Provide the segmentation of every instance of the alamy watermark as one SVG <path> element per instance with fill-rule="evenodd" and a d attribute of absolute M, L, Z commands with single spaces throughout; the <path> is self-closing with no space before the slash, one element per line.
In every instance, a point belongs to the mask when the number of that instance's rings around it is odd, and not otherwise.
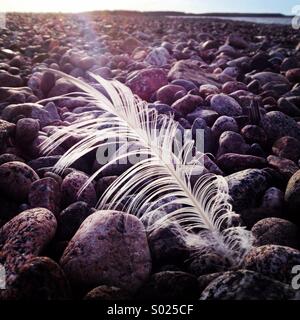
<path fill-rule="evenodd" d="M 6 28 L 6 13 L 4 12 L 0 12 L 0 29 L 2 29 Z"/>
<path fill-rule="evenodd" d="M 291 285 L 294 290 L 299 290 L 300 288 L 300 265 L 295 265 L 292 269 L 292 274 L 296 274 L 295 275 L 292 279 L 292 281 Z"/>
<path fill-rule="evenodd" d="M 2 290 L 6 289 L 6 273 L 5 268 L 1 263 L 0 266 L 0 290 Z"/>
<path fill-rule="evenodd" d="M 300 5 L 297 5 L 292 8 L 292 13 L 294 16 L 292 19 L 292 28 L 295 30 L 299 30 L 300 28 Z"/>
<path fill-rule="evenodd" d="M 148 151 L 153 150 L 157 153 L 161 153 L 161 159 L 164 159 L 168 165 L 172 165 L 175 167 L 181 165 L 180 169 L 184 170 L 188 173 L 192 175 L 200 174 L 204 168 L 203 164 L 204 160 L 203 156 L 204 152 L 204 129 L 198 129 L 193 130 L 189 129 L 178 129 L 175 134 L 175 138 L 171 140 L 168 139 L 169 133 L 159 129 L 151 131 L 150 146 L 148 141 L 148 148 L 146 148 L 137 141 L 128 139 L 120 139 L 117 137 L 128 136 L 122 131 L 114 137 L 107 139 L 97 148 L 96 157 L 97 163 L 103 166 L 112 161 L 119 165 L 125 165 L 129 164 L 134 165 L 140 162 L 153 157 L 153 153 Z M 166 148 L 170 148 L 173 152 L 167 152 Z M 139 136 L 143 136 L 143 132 L 142 130 Z M 101 139 L 101 132 L 99 132 L 99 139 Z M 164 149 L 158 147 L 164 145 Z"/>

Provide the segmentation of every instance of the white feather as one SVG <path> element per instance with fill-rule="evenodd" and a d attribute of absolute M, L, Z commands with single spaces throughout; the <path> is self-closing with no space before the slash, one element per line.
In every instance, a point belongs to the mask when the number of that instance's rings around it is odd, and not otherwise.
<path fill-rule="evenodd" d="M 188 137 L 183 146 L 173 151 L 172 146 L 177 143 L 178 123 L 172 118 L 160 115 L 154 110 L 149 108 L 147 104 L 133 95 L 129 88 L 116 81 L 107 81 L 98 76 L 90 74 L 106 91 L 106 96 L 88 84 L 58 71 L 53 72 L 67 79 L 84 91 L 85 98 L 105 111 L 101 116 L 95 119 L 82 120 L 60 130 L 53 134 L 43 145 L 43 151 L 49 152 L 61 144 L 73 133 L 78 133 L 85 137 L 70 148 L 58 162 L 55 168 L 60 171 L 69 166 L 84 155 L 100 146 L 114 144 L 110 140 L 117 137 L 122 145 L 127 142 L 136 143 L 139 147 L 138 152 L 146 158 L 134 164 L 116 179 L 105 192 L 98 202 L 98 208 L 116 209 L 127 199 L 126 208 L 129 213 L 134 213 L 143 221 L 153 221 L 148 227 L 148 233 L 169 222 L 177 222 L 189 237 L 195 246 L 195 238 L 202 244 L 207 239 L 213 239 L 213 246 L 230 260 L 234 264 L 239 264 L 251 246 L 251 234 L 242 227 L 232 227 L 229 222 L 234 214 L 230 203 L 227 182 L 223 177 L 211 174 L 200 175 L 193 187 L 191 177 L 195 170 L 199 172 L 204 169 L 202 162 L 203 154 L 198 152 L 196 156 L 192 156 L 194 141 Z M 127 151 L 126 147 L 121 153 L 117 154 L 93 174 L 82 188 L 83 189 L 105 169 L 117 160 L 127 158 L 135 154 L 136 150 Z M 174 206 L 174 210 L 170 212 L 164 211 L 165 205 Z M 154 202 L 165 202 L 160 208 L 150 204 Z M 165 213 L 162 217 L 155 218 L 159 210 Z"/>

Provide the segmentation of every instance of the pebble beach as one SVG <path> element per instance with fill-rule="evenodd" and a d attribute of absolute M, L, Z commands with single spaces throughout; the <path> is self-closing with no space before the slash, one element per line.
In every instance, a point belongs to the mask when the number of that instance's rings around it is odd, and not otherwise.
<path fill-rule="evenodd" d="M 167 300 L 300 300 L 300 293 L 292 286 L 294 266 L 300 265 L 300 33 L 289 25 L 263 24 L 207 18 L 188 18 L 137 14 L 118 14 L 96 12 L 81 14 L 6 14 L 6 27 L 0 30 L 0 264 L 5 268 L 5 289 L 0 290 L 0 300 Z M 59 173 L 52 170 L 60 158 L 83 137 L 73 134 L 49 154 L 44 153 L 41 146 L 54 132 L 88 116 L 94 118 L 101 117 L 101 112 L 93 105 L 80 98 L 51 100 L 51 98 L 79 91 L 75 86 L 48 69 L 57 70 L 94 85 L 93 73 L 107 80 L 118 80 L 160 114 L 175 118 L 181 129 L 204 130 L 205 171 L 223 176 L 227 181 L 233 209 L 238 219 L 253 235 L 253 245 L 240 266 L 231 266 L 225 257 L 209 249 L 195 256 L 191 247 L 183 239 L 177 224 L 169 223 L 150 234 L 146 232 L 143 224 L 133 212 L 97 210 L 96 205 L 103 192 L 127 169 L 117 165 L 109 167 L 80 193 L 81 188 L 98 167 L 94 153 L 84 156 Z"/>

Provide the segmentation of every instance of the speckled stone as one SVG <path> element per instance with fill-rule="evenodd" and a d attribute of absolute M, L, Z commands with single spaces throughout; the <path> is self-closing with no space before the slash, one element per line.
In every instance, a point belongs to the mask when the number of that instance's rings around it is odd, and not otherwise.
<path fill-rule="evenodd" d="M 244 209 L 247 209 L 256 205 L 259 198 L 265 191 L 268 187 L 268 178 L 264 170 L 256 169 L 249 169 L 228 175 L 226 178 L 229 188 L 229 192 L 233 200 L 233 205 L 234 209 L 238 212 Z"/>
<path fill-rule="evenodd" d="M 205 274 L 198 277 L 197 282 L 198 280 L 198 284 L 199 292 L 202 293 L 209 284 L 214 280 L 220 276 L 224 274 L 224 272 L 217 272 L 215 273 Z"/>
<path fill-rule="evenodd" d="M 275 141 L 280 138 L 286 136 L 290 136 L 300 140 L 300 127 L 294 119 L 290 117 L 279 111 L 271 111 L 266 114 L 261 120 L 261 124 L 267 135 L 270 141 Z"/>
<path fill-rule="evenodd" d="M 180 301 L 185 300 L 196 300 L 199 296 L 200 292 L 199 291 L 196 277 L 188 273 L 180 271 L 165 271 L 153 274 L 144 286 L 140 289 L 135 299 L 144 300 L 150 300 L 154 298 L 161 301 L 168 300 L 176 300 Z"/>
<path fill-rule="evenodd" d="M 214 95 L 211 100 L 211 109 L 215 111 L 221 115 L 232 116 L 237 116 L 242 115 L 243 111 L 241 107 L 237 101 L 231 97 L 224 94 L 217 94 L 219 95 Z"/>
<path fill-rule="evenodd" d="M 218 138 L 220 137 L 222 133 L 226 131 L 237 132 L 239 131 L 239 128 L 237 123 L 235 119 L 231 117 L 225 116 L 221 116 L 215 121 L 212 127 L 212 131 L 215 137 Z"/>
<path fill-rule="evenodd" d="M 156 264 L 161 264 L 166 263 L 171 264 L 173 263 L 178 265 L 182 264 L 188 255 L 188 247 L 185 241 L 184 235 L 182 230 L 174 222 L 156 229 L 148 235 L 148 239 L 149 245 L 151 252 L 152 257 Z"/>
<path fill-rule="evenodd" d="M 3 293 L 2 297 L 6 300 L 42 300 L 46 301 L 53 300 L 67 300 L 71 299 L 71 292 L 69 284 L 62 270 L 57 263 L 47 257 L 33 257 L 28 260 L 20 269 L 17 277 L 11 286 L 8 287 Z"/>
<path fill-rule="evenodd" d="M 5 153 L 0 155 L 0 165 L 1 165 L 8 162 L 16 161 L 20 162 L 24 162 L 24 160 L 18 156 L 14 154 L 10 153 Z"/>
<path fill-rule="evenodd" d="M 40 254 L 45 247 L 51 240 L 54 237 L 57 225 L 55 216 L 48 210 L 44 208 L 35 208 L 24 211 L 16 216 L 4 225 L 0 230 L 0 249 L 1 247 L 0 261 L 5 265 L 7 273 L 7 283 L 10 284 L 14 280 L 17 273 L 24 264 L 30 258 Z"/>
<path fill-rule="evenodd" d="M 0 166 L 0 191 L 9 197 L 17 201 L 26 201 L 29 193 L 31 183 L 39 179 L 38 175 L 36 174 L 34 170 L 24 163 L 15 161 L 5 163 Z"/>
<path fill-rule="evenodd" d="M 286 283 L 290 284 L 293 277 L 292 268 L 296 265 L 300 265 L 300 251 L 295 249 L 284 246 L 274 245 L 265 245 L 260 247 L 254 248 L 248 253 L 244 260 L 243 264 L 245 269 L 252 270 L 258 272 L 267 276 Z"/>
<path fill-rule="evenodd" d="M 60 187 L 57 181 L 51 177 L 47 177 L 33 182 L 31 185 L 28 198 L 29 200 L 29 204 L 33 207 L 42 207 L 47 209 L 57 215 L 59 213 L 60 205 L 61 198 Z"/>
<path fill-rule="evenodd" d="M 229 261 L 222 255 L 216 252 L 211 252 L 207 252 L 202 254 L 198 254 L 189 258 L 186 263 L 187 270 L 192 274 L 198 277 L 202 275 L 214 273 L 229 270 L 227 269 L 231 266 L 230 265 Z"/>
<path fill-rule="evenodd" d="M 285 201 L 286 201 L 291 212 L 295 213 L 296 215 L 296 212 L 299 220 L 300 195 L 300 170 L 298 170 L 290 179 L 287 186 L 285 193 Z"/>
<path fill-rule="evenodd" d="M 63 204 L 67 205 L 77 201 L 83 201 L 91 206 L 95 205 L 97 200 L 96 193 L 95 189 L 93 184 L 91 183 L 83 190 L 81 194 L 78 194 L 79 191 L 89 178 L 86 174 L 77 171 L 73 171 L 66 176 L 63 181 L 61 186 L 62 198 Z"/>
<path fill-rule="evenodd" d="M 275 281 L 267 277 L 255 272 L 246 270 L 240 270 L 236 271 L 229 271 L 218 277 L 210 283 L 202 293 L 199 300 L 282 300 L 293 299 L 295 296 L 295 291 L 289 286 L 278 281 Z"/>
<path fill-rule="evenodd" d="M 29 143 L 35 139 L 38 135 L 38 134 L 40 127 L 39 121 L 36 119 L 27 118 L 23 118 L 19 120 L 18 121 L 16 125 L 16 139 L 19 144 L 23 147 L 25 146 L 23 144 Z"/>
<path fill-rule="evenodd" d="M 85 295 L 84 300 L 99 301 L 104 301 L 129 300 L 130 296 L 126 291 L 116 287 L 112 287 L 104 285 L 95 288 L 89 292 Z"/>
<path fill-rule="evenodd" d="M 258 126 L 254 125 L 247 125 L 242 128 L 241 133 L 247 143 L 258 143 L 262 145 L 265 145 L 267 141 L 267 137 L 266 134 L 262 128 Z"/>
<path fill-rule="evenodd" d="M 143 226 L 139 219 L 132 215 L 127 214 L 114 211 L 97 211 L 88 217 L 82 224 L 79 229 L 69 243 L 60 261 L 61 265 L 72 283 L 95 287 L 102 284 L 119 287 L 131 292 L 135 291 L 143 284 L 150 274 L 151 268 L 151 259 L 145 231 Z"/>
<path fill-rule="evenodd" d="M 230 131 L 226 131 L 221 134 L 221 135 L 219 139 L 219 146 L 217 154 L 218 157 L 222 155 L 223 154 L 229 153 L 244 154 L 249 150 L 249 145 L 247 145 L 243 137 L 238 133 Z"/>
<path fill-rule="evenodd" d="M 277 245 L 286 246 L 294 248 L 299 248 L 300 240 L 300 235 L 298 227 L 293 223 L 287 220 L 282 219 L 278 218 L 267 218 L 262 220 L 261 220 L 254 225 L 252 229 L 252 233 L 255 238 L 254 243 L 255 246 L 261 246 L 269 244 Z"/>
<path fill-rule="evenodd" d="M 76 232 L 82 223 L 93 211 L 87 203 L 80 201 L 74 203 L 70 205 L 60 213 L 59 217 L 59 221 L 57 233 L 57 237 L 61 240 L 70 240 Z"/>
<path fill-rule="evenodd" d="M 277 140 L 273 145 L 272 150 L 274 154 L 280 157 L 281 157 L 292 160 L 292 161 L 297 162 L 300 158 L 300 141 L 292 137 L 286 136 Z"/>
<path fill-rule="evenodd" d="M 275 156 L 271 155 L 267 157 L 267 161 L 270 167 L 274 168 L 276 171 L 280 172 L 285 179 L 288 180 L 299 170 L 299 167 L 291 160 Z"/>
<path fill-rule="evenodd" d="M 267 162 L 264 158 L 250 155 L 243 155 L 232 153 L 226 153 L 217 159 L 217 163 L 220 168 L 226 173 L 231 173 L 244 170 L 246 169 L 255 168 L 259 169 L 267 166 Z"/>

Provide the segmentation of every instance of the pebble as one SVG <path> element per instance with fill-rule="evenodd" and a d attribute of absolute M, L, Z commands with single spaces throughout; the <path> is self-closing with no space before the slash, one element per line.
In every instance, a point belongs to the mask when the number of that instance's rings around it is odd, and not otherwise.
<path fill-rule="evenodd" d="M 269 165 L 269 166 L 275 169 L 280 173 L 281 173 L 284 178 L 288 180 L 292 177 L 291 176 L 299 170 L 299 167 L 291 160 L 275 156 L 271 155 L 267 157 L 267 161 Z"/>
<path fill-rule="evenodd" d="M 272 217 L 274 218 L 268 218 L 261 220 L 254 225 L 251 230 L 254 237 L 255 237 L 254 244 L 256 246 L 270 245 L 270 244 L 274 245 L 278 245 L 285 246 L 293 248 L 299 248 L 300 241 L 299 240 L 299 230 L 297 226 L 293 223 L 287 220 L 282 219 Z"/>
<path fill-rule="evenodd" d="M 221 135 L 219 139 L 219 148 L 217 154 L 218 158 L 219 157 L 224 154 L 229 153 L 246 154 L 249 149 L 249 145 L 247 145 L 243 137 L 238 133 L 231 131 L 226 131 L 221 134 Z"/>
<path fill-rule="evenodd" d="M 39 301 L 54 301 L 69 300 L 72 298 L 70 286 L 62 270 L 57 263 L 47 257 L 33 257 L 28 259 L 20 269 L 17 277 L 13 283 L 8 289 L 4 291 L 4 300 Z"/>
<path fill-rule="evenodd" d="M 298 211 L 300 204 L 300 170 L 298 170 L 289 180 L 286 188 L 285 195 L 285 201 L 286 201 L 290 211 L 293 212 L 298 213 Z"/>
<path fill-rule="evenodd" d="M 172 108 L 173 108 L 177 111 L 178 111 L 184 115 L 186 115 L 189 113 L 193 112 L 197 106 L 201 105 L 203 103 L 203 99 L 199 96 L 189 94 L 176 101 L 172 104 Z"/>
<path fill-rule="evenodd" d="M 25 118 L 18 120 L 18 121 L 16 125 L 16 139 L 18 143 L 22 145 L 24 142 L 24 144 L 32 142 L 38 135 L 40 127 L 39 121 L 35 119 L 29 118 Z"/>
<path fill-rule="evenodd" d="M 234 173 L 226 177 L 227 182 L 229 187 L 229 193 L 232 198 L 234 210 L 239 213 L 239 211 L 256 206 L 258 200 L 263 194 L 269 186 L 268 179 L 267 175 L 265 171 L 260 169 L 249 169 Z"/>
<path fill-rule="evenodd" d="M 211 100 L 211 109 L 215 111 L 221 115 L 230 116 L 238 116 L 243 114 L 243 111 L 241 107 L 236 100 L 224 94 L 217 94 L 219 95 L 214 95 Z"/>
<path fill-rule="evenodd" d="M 130 292 L 135 292 L 146 281 L 150 274 L 151 268 L 151 259 L 145 231 L 143 226 L 139 219 L 132 215 L 113 211 L 97 211 L 91 215 L 85 220 L 69 243 L 60 261 L 62 267 L 71 283 L 76 283 L 85 286 L 91 286 L 104 285 L 115 286 Z"/>
<path fill-rule="evenodd" d="M 42 207 L 48 209 L 56 215 L 58 215 L 60 208 L 61 197 L 60 186 L 56 180 L 50 177 L 46 177 L 36 181 L 31 184 L 29 193 L 28 198 L 29 204 L 33 207 Z"/>
<path fill-rule="evenodd" d="M 24 163 L 16 161 L 6 162 L 0 166 L 0 189 L 3 194 L 12 199 L 18 202 L 26 201 L 30 190 L 31 183 L 39 179 L 38 175 L 36 174 L 34 170 Z"/>
<path fill-rule="evenodd" d="M 85 295 L 84 300 L 93 301 L 116 301 L 129 300 L 130 296 L 126 291 L 119 288 L 112 286 L 102 285 L 95 288 L 90 291 Z"/>
<path fill-rule="evenodd" d="M 142 99 L 148 101 L 151 97 L 154 92 L 163 86 L 167 84 L 167 78 L 166 74 L 162 69 L 156 68 L 146 69 L 134 72 L 127 79 L 126 84 L 133 92 L 133 93 L 138 95 Z"/>
<path fill-rule="evenodd" d="M 69 241 L 74 235 L 79 228 L 82 223 L 89 215 L 93 213 L 93 211 L 90 206 L 86 203 L 82 201 L 78 201 L 73 203 L 61 212 L 60 213 L 58 218 L 59 224 L 58 222 L 57 237 L 63 241 L 67 240 Z"/>
<path fill-rule="evenodd" d="M 286 136 L 290 136 L 300 140 L 300 127 L 294 119 L 286 115 L 279 111 L 270 111 L 262 118 L 261 123 L 262 126 L 267 135 L 268 139 L 271 141 L 275 141 L 280 138 Z"/>
<path fill-rule="evenodd" d="M 226 153 L 221 156 L 217 159 L 217 163 L 220 168 L 225 172 L 228 173 L 232 173 L 252 168 L 259 168 L 257 169 L 263 168 L 267 166 L 267 162 L 264 158 L 250 155 L 243 155 L 232 153 Z"/>
<path fill-rule="evenodd" d="M 225 116 L 219 116 L 221 117 L 217 118 L 212 127 L 212 132 L 216 138 L 219 138 L 223 132 L 228 131 L 235 132 L 239 132 L 239 128 L 237 123 L 235 119 L 231 117 Z"/>
<path fill-rule="evenodd" d="M 293 277 L 294 277 L 292 270 L 295 265 L 300 265 L 300 251 L 289 247 L 277 245 L 266 245 L 254 248 L 247 254 L 244 260 L 243 264 L 246 269 L 254 271 L 279 281 L 286 283 L 290 285 Z"/>
<path fill-rule="evenodd" d="M 200 296 L 200 300 L 287 300 L 295 298 L 295 291 L 288 285 L 271 279 L 259 273 L 247 270 L 239 270 L 237 271 L 229 271 L 221 275 L 212 281 L 205 289 Z"/>
<path fill-rule="evenodd" d="M 74 202 L 79 201 L 83 201 L 92 206 L 96 205 L 97 198 L 95 188 L 93 183 L 89 183 L 83 191 L 79 194 L 81 187 L 85 184 L 89 177 L 85 174 L 81 172 L 77 171 L 73 171 L 66 176 L 63 180 L 61 187 L 62 199 L 64 205 L 68 205 Z"/>
<path fill-rule="evenodd" d="M 57 225 L 55 217 L 49 210 L 42 208 L 35 208 L 24 211 L 16 216 L 8 222 L 0 229 L 1 249 L 1 257 L 5 262 L 7 286 L 12 286 L 18 275 L 19 271 L 29 259 L 39 255 L 46 246 L 54 237 Z"/>
<path fill-rule="evenodd" d="M 295 138 L 287 136 L 285 136 L 275 141 L 272 147 L 272 151 L 276 156 L 288 159 L 293 161 L 296 162 L 300 159 L 300 141 Z"/>
<path fill-rule="evenodd" d="M 171 84 L 169 84 L 162 87 L 157 91 L 156 96 L 157 100 L 164 104 L 171 105 L 175 102 L 175 97 L 176 93 L 183 91 L 186 93 L 187 93 L 186 89 L 184 87 L 177 85 Z"/>

